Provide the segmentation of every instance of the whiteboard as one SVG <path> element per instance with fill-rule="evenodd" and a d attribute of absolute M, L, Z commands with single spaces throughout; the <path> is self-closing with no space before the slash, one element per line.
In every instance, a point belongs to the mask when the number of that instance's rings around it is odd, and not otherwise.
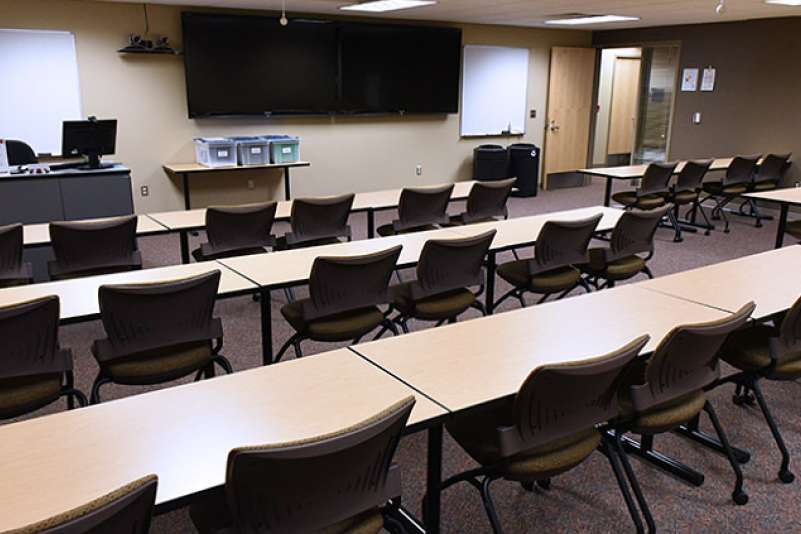
<path fill-rule="evenodd" d="M 18 139 L 30 144 L 37 153 L 60 154 L 62 121 L 82 118 L 77 60 L 74 35 L 68 32 L 54 31 L 0 29 L 0 131 L 0 138 Z"/>
<path fill-rule="evenodd" d="M 512 134 L 525 134 L 529 57 L 529 49 L 491 46 L 466 45 L 464 49 L 462 87 L 461 120 L 461 136 L 499 135 L 508 132 Z"/>

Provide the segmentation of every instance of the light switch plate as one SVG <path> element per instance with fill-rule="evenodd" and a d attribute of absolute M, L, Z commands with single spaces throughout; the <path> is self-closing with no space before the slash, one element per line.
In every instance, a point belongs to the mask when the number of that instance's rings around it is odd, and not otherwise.
<path fill-rule="evenodd" d="M 701 112 L 694 112 L 692 116 L 692 124 L 697 125 L 701 124 L 702 120 L 702 116 Z"/>

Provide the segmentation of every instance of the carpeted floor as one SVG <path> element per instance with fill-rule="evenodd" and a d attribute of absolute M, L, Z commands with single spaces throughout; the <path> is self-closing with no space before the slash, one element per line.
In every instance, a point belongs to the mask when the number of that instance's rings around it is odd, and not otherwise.
<path fill-rule="evenodd" d="M 733 443 L 752 452 L 752 459 L 744 468 L 749 504 L 740 508 L 729 500 L 734 477 L 725 458 L 671 434 L 656 440 L 657 448 L 704 472 L 707 480 L 701 488 L 692 487 L 637 460 L 632 460 L 661 532 L 709 531 L 714 532 L 801 531 L 801 483 L 781 484 L 776 477 L 780 457 L 758 409 L 735 407 L 731 401 L 732 388 L 724 388 L 710 395 Z M 553 480 L 550 491 L 525 492 L 517 483 L 495 482 L 493 491 L 501 520 L 507 533 L 536 532 L 605 532 L 634 530 L 607 462 L 598 452 L 579 467 Z M 650 263 L 655 277 L 770 249 L 775 235 L 775 222 L 766 222 L 762 229 L 755 229 L 752 220 L 732 216 L 732 233 L 686 234 L 684 243 L 672 243 L 672 230 L 658 230 L 655 256 Z M 225 333 L 224 352 L 237 371 L 260 365 L 259 305 L 249 297 L 218 301 L 217 314 L 223 318 Z M 448 489 L 443 495 L 442 508 L 443 533 L 489 532 L 489 526 L 478 493 L 466 483 Z M 510 200 L 510 210 L 513 217 L 602 204 L 603 184 L 599 181 L 589 186 L 543 193 L 538 198 Z M 766 384 L 764 388 L 793 456 L 801 459 L 801 425 L 796 404 L 801 394 L 798 382 Z M 103 335 L 99 321 L 63 327 L 60 332 L 61 344 L 74 350 L 77 386 L 88 393 L 97 368 L 89 350 L 92 340 Z M 425 437 L 422 433 L 404 438 L 396 459 L 403 468 L 405 505 L 418 512 L 425 480 Z M 140 247 L 147 267 L 179 263 L 178 235 L 140 238 Z M 155 518 L 153 533 L 195 532 L 184 509 Z M 445 436 L 443 473 L 445 477 L 474 465 L 453 440 Z M 273 293 L 274 345 L 279 346 L 292 333 L 278 311 L 284 303 L 282 292 Z M 103 389 L 104 401 L 141 392 L 147 388 L 108 386 Z M 366 237 L 366 218 L 359 213 L 351 218 L 356 240 Z M 329 350 L 334 346 L 306 342 L 303 347 L 307 355 Z M 377 224 L 389 222 L 395 215 L 391 212 L 378 213 Z M 502 308 L 513 309 L 518 303 L 507 301 Z M 412 329 L 427 328 L 431 325 L 413 324 Z M 201 236 L 191 239 L 194 247 L 200 242 Z M 463 206 L 454 203 L 452 211 L 457 212 Z M 61 405 L 47 409 L 53 411 L 64 409 Z M 506 287 L 499 283 L 499 295 Z M 276 233 L 285 230 L 277 224 Z"/>

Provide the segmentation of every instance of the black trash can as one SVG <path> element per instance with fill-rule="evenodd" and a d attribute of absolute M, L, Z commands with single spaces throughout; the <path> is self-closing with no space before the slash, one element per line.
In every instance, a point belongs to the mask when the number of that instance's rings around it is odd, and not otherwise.
<path fill-rule="evenodd" d="M 527 197 L 536 196 L 538 192 L 540 157 L 540 149 L 536 145 L 520 143 L 521 144 L 513 144 L 508 147 L 509 159 L 509 174 L 517 179 L 512 195 L 518 197 Z"/>
<path fill-rule="evenodd" d="M 502 180 L 509 177 L 508 151 L 500 145 L 480 145 L 474 149 L 474 180 L 485 181 Z"/>

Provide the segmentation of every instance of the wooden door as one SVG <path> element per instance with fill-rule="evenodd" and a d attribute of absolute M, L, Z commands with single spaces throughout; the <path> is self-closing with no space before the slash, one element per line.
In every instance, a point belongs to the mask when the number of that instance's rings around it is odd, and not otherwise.
<path fill-rule="evenodd" d="M 641 60 L 637 58 L 616 57 L 614 67 L 610 116 L 610 122 L 607 154 L 631 154 L 634 148 L 638 111 L 638 102 Z"/>
<path fill-rule="evenodd" d="M 551 56 L 545 143 L 545 174 L 544 187 L 548 188 L 548 175 L 553 173 L 571 171 L 586 167 L 588 155 L 596 58 L 596 48 L 552 47 Z"/>

